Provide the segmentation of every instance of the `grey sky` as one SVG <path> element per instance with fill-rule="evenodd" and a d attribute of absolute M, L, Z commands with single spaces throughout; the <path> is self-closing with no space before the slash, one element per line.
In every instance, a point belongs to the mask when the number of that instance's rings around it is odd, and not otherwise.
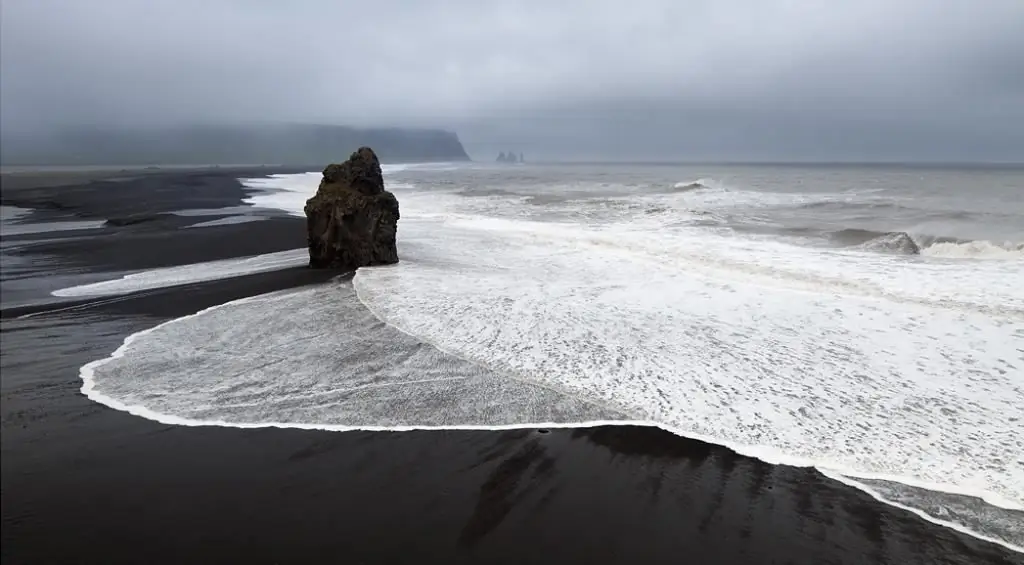
<path fill-rule="evenodd" d="M 1024 160 L 1024 0 L 379 0 L 373 1 L 279 0 L 2 0 L 0 19 L 0 106 L 4 127 L 13 130 L 85 123 L 123 124 L 246 121 L 296 121 L 355 124 L 436 125 L 457 130 L 472 151 L 490 152 L 500 147 L 577 157 L 640 153 L 657 158 L 906 158 Z"/>

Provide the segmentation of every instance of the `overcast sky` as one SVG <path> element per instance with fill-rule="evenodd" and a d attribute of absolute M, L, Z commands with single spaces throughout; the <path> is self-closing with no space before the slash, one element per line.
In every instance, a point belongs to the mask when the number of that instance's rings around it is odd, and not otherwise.
<path fill-rule="evenodd" d="M 192 123 L 266 121 L 440 126 L 456 130 L 474 154 L 503 148 L 562 157 L 633 157 L 710 159 L 944 159 L 1024 161 L 1024 0 L 373 0 L 0 0 L 0 118 L 8 131 L 88 123 Z"/>

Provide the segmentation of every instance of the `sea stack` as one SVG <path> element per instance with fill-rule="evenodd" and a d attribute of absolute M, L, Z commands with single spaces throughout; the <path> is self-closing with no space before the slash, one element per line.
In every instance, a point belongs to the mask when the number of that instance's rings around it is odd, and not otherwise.
<path fill-rule="evenodd" d="M 325 169 L 316 194 L 307 201 L 304 210 L 306 215 L 310 267 L 353 270 L 359 267 L 398 263 L 396 243 L 397 223 L 399 216 L 399 203 L 393 193 L 385 190 L 379 159 L 370 147 L 360 147 L 343 164 L 330 164 Z"/>
<path fill-rule="evenodd" d="M 500 152 L 496 160 L 497 162 L 508 163 L 513 163 L 522 162 L 521 153 L 518 159 L 516 153 L 510 151 L 509 153 L 504 152 Z"/>

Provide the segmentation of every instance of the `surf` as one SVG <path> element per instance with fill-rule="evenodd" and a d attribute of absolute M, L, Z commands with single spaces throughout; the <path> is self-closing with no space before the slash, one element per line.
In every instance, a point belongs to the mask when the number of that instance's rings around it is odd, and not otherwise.
<path fill-rule="evenodd" d="M 1013 454 L 1024 452 L 1024 431 L 1015 415 L 1024 412 L 1017 381 L 1024 362 L 1018 350 L 1024 338 L 1024 301 L 1013 262 L 939 263 L 857 252 L 805 249 L 776 242 L 725 237 L 685 226 L 667 230 L 675 209 L 633 220 L 590 225 L 515 218 L 517 200 L 497 198 L 467 203 L 459 196 L 420 190 L 408 183 L 403 190 L 398 265 L 359 270 L 352 281 L 246 299 L 175 320 L 129 338 L 113 356 L 82 369 L 83 391 L 97 401 L 149 418 L 188 425 L 275 426 L 327 429 L 492 429 L 589 425 L 598 422 L 642 423 L 726 447 L 770 463 L 816 467 L 827 475 L 885 499 L 866 479 L 881 478 L 934 491 L 976 497 L 1014 517 L 1024 509 L 1024 472 L 1013 465 Z M 918 515 L 1019 551 L 1023 543 L 1011 528 L 957 523 L 916 508 Z M 308 176 L 279 178 L 260 187 L 277 205 L 293 207 L 314 189 Z M 367 352 L 391 343 L 394 362 L 376 363 Z M 242 351 L 260 351 L 260 359 L 249 363 Z M 130 375 L 147 374 L 145 390 Z M 152 280 L 182 278 L 165 272 Z"/>

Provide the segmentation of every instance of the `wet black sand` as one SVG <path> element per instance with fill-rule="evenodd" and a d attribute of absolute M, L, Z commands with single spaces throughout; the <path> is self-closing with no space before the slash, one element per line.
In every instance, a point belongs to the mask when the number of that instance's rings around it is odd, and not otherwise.
<path fill-rule="evenodd" d="M 79 301 L 47 315 L 48 307 L 4 309 L 0 363 L 2 382 L 2 563 L 773 563 L 1021 563 L 1020 555 L 928 523 L 806 469 L 767 465 L 719 447 L 644 428 L 608 427 L 584 430 L 372 433 L 168 426 L 106 408 L 80 395 L 79 366 L 109 354 L 127 335 L 169 319 L 236 298 L 325 280 L 330 274 L 299 268 L 136 294 L 117 301 Z M 79 232 L 5 241 L 5 249 L 46 277 L 62 272 L 123 271 L 302 247 L 302 220 L 283 218 L 226 226 L 180 230 L 179 217 Z M 168 210 L 236 206 L 243 193 L 231 174 L 217 171 L 155 175 L 110 185 L 4 189 L 4 204 L 56 203 L 38 216 L 105 217 L 115 204 L 120 215 L 159 214 Z"/>

